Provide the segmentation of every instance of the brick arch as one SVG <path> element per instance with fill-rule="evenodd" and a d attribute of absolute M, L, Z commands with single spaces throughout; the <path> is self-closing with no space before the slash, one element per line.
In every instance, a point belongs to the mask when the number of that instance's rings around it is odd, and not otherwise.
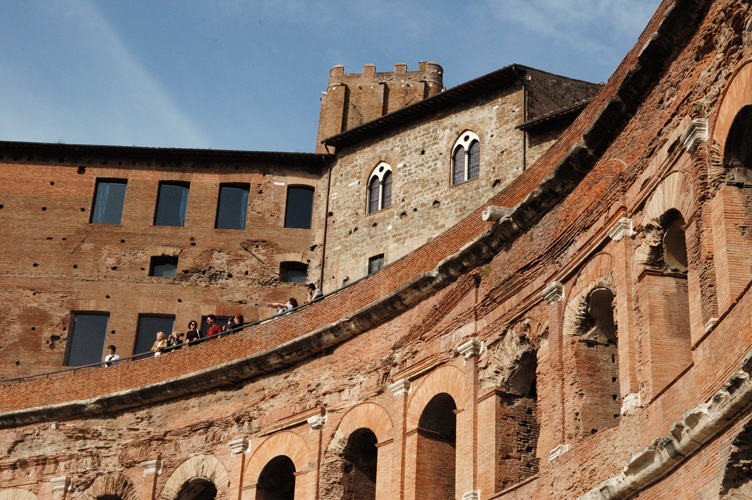
<path fill-rule="evenodd" d="M 434 396 L 443 393 L 449 394 L 454 400 L 458 410 L 467 406 L 467 392 L 464 380 L 464 375 L 459 368 L 445 365 L 433 371 L 418 387 L 410 398 L 408 405 L 406 432 L 417 429 L 420 418 L 423 411 L 426 406 Z"/>
<path fill-rule="evenodd" d="M 670 210 L 674 209 L 680 212 L 686 222 L 695 210 L 694 195 L 694 190 L 692 182 L 688 175 L 683 172 L 673 172 L 662 181 L 653 194 L 646 206 L 643 227 L 648 224 L 657 224 L 660 217 Z"/>
<path fill-rule="evenodd" d="M 337 429 L 327 450 L 329 452 L 340 452 L 344 449 L 351 434 L 357 430 L 362 428 L 366 428 L 372 431 L 376 436 L 378 442 L 383 442 L 393 437 L 392 431 L 393 427 L 392 421 L 386 410 L 380 405 L 375 403 L 367 402 L 358 405 L 350 409 L 343 417 Z"/>
<path fill-rule="evenodd" d="M 139 500 L 138 490 L 131 480 L 124 475 L 115 473 L 116 474 L 108 474 L 97 477 L 89 488 L 80 495 L 79 500 L 96 500 L 104 496 L 116 496 L 123 500 Z"/>
<path fill-rule="evenodd" d="M 304 472 L 308 470 L 310 450 L 305 440 L 299 435 L 290 431 L 284 431 L 272 435 L 267 440 L 263 441 L 249 459 L 245 467 L 244 482 L 245 485 L 255 485 L 258 481 L 260 475 L 263 469 L 270 460 L 278 456 L 284 455 L 290 458 L 294 463 L 296 472 Z"/>
<path fill-rule="evenodd" d="M 590 292 L 596 288 L 608 288 L 616 296 L 617 292 L 613 282 L 614 259 L 609 253 L 599 253 L 592 258 L 580 271 L 577 276 L 572 287 L 566 295 L 563 328 L 564 335 L 574 335 L 576 327 L 578 314 L 580 310 L 583 300 Z"/>
<path fill-rule="evenodd" d="M 188 481 L 195 478 L 201 478 L 211 481 L 217 489 L 217 498 L 226 497 L 229 484 L 229 476 L 227 470 L 218 459 L 210 455 L 197 455 L 187 460 L 180 465 L 170 477 L 163 488 L 160 497 L 161 500 L 175 500 L 184 484 Z"/>
<path fill-rule="evenodd" d="M 737 114 L 741 108 L 752 103 L 752 60 L 746 60 L 734 73 L 731 78 L 731 82 L 726 88 L 721 99 L 721 103 L 719 107 L 713 123 L 710 135 L 712 142 L 718 144 L 722 152 L 725 148 L 725 145 L 730 129 Z"/>
<path fill-rule="evenodd" d="M 302 253 L 298 252 L 289 252 L 285 253 L 279 254 L 275 256 L 278 265 L 284 262 L 297 262 L 307 264 L 307 260 L 306 256 Z"/>
<path fill-rule="evenodd" d="M 0 500 L 38 500 L 38 497 L 33 493 L 29 491 L 21 489 L 13 488 L 12 489 L 4 490 L 0 491 Z"/>

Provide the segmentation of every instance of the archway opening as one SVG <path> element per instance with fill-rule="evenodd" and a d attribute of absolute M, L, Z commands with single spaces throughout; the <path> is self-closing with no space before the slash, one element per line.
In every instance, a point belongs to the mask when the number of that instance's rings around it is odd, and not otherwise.
<path fill-rule="evenodd" d="M 270 460 L 262 470 L 257 485 L 256 500 L 294 500 L 295 488 L 295 466 L 292 460 L 283 454 Z"/>
<path fill-rule="evenodd" d="M 577 329 L 577 341 L 575 347 L 575 356 L 577 375 L 580 387 L 579 430 L 581 438 L 607 428 L 619 425 L 621 406 L 621 398 L 619 372 L 618 330 L 615 318 L 615 297 L 613 291 L 605 287 L 597 287 L 591 291 L 580 308 L 580 323 Z"/>
<path fill-rule="evenodd" d="M 416 463 L 416 493 L 419 498 L 430 500 L 449 500 L 455 498 L 456 444 L 456 404 L 454 400 L 449 394 L 442 393 L 433 397 L 425 407 L 420 417 L 418 426 Z"/>
<path fill-rule="evenodd" d="M 370 429 L 362 428 L 352 433 L 349 438 L 344 453 L 344 457 L 342 483 L 344 492 L 344 499 L 375 500 L 376 490 L 377 457 L 376 436 Z"/>
<path fill-rule="evenodd" d="M 175 500 L 214 500 L 217 493 L 217 489 L 214 483 L 204 478 L 194 478 L 185 482 L 181 488 Z M 115 496 L 115 497 L 107 500 L 114 500 L 120 498 Z"/>
<path fill-rule="evenodd" d="M 671 210 L 664 215 L 661 225 L 664 229 L 663 244 L 664 262 L 667 270 L 671 272 L 686 273 L 688 268 L 688 263 L 685 233 L 683 228 L 685 223 L 683 218 L 677 210 Z"/>

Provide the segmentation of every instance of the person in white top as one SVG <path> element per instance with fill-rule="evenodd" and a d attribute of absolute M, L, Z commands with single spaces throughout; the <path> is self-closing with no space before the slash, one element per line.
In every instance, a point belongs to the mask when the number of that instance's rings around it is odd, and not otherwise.
<path fill-rule="evenodd" d="M 120 361 L 120 356 L 116 352 L 116 347 L 113 345 L 109 345 L 108 350 L 109 354 L 105 357 L 105 361 L 104 365 L 107 367 L 118 365 Z"/>

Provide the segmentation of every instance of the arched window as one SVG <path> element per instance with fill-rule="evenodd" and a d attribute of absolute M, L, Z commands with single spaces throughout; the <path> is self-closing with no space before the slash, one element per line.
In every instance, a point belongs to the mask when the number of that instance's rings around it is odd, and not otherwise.
<path fill-rule="evenodd" d="M 454 145 L 452 156 L 452 184 L 458 184 L 468 180 L 474 179 L 479 177 L 480 167 L 480 142 L 478 136 L 474 133 L 470 131 L 464 131 Z"/>
<path fill-rule="evenodd" d="M 296 470 L 293 461 L 285 455 L 279 455 L 268 462 L 260 474 L 257 485 L 256 494 L 256 500 L 293 500 L 295 495 L 295 474 Z"/>
<path fill-rule="evenodd" d="M 380 162 L 371 174 L 368 185 L 368 214 L 373 213 L 386 208 L 390 207 L 391 203 L 392 183 L 392 170 L 388 163 Z"/>

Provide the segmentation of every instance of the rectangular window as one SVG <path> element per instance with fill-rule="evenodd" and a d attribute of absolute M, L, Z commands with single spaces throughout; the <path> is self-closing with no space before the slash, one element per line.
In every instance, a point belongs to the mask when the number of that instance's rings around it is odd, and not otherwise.
<path fill-rule="evenodd" d="M 368 265 L 368 275 L 372 274 L 376 272 L 384 267 L 384 256 L 385 255 L 382 254 L 369 258 Z"/>
<path fill-rule="evenodd" d="M 230 316 L 215 316 L 215 324 L 219 325 L 222 328 L 224 328 L 232 317 Z M 204 338 L 206 338 L 208 329 L 207 316 L 202 316 L 201 324 L 201 328 L 200 330 Z"/>
<path fill-rule="evenodd" d="M 229 184 L 220 186 L 218 205 L 215 226 L 216 229 L 227 229 L 244 230 L 246 226 L 247 210 L 250 184 Z"/>
<path fill-rule="evenodd" d="M 134 354 L 138 354 L 147 353 L 151 356 L 151 349 L 156 340 L 156 333 L 162 331 L 166 340 L 172 332 L 174 325 L 174 316 L 152 315 L 139 315 L 138 326 L 134 348 Z"/>
<path fill-rule="evenodd" d="M 305 186 L 292 186 L 288 188 L 287 195 L 284 228 L 293 228 L 310 229 L 312 221 L 314 193 L 314 188 Z"/>
<path fill-rule="evenodd" d="M 154 226 L 163 226 L 184 227 L 185 223 L 189 188 L 189 183 L 160 182 L 154 221 Z"/>
<path fill-rule="evenodd" d="M 95 190 L 93 208 L 91 212 L 90 224 L 121 225 L 122 215 L 127 183 L 126 179 L 111 179 L 109 180 L 97 180 Z"/>
<path fill-rule="evenodd" d="M 292 282 L 305 283 L 307 279 L 307 265 L 299 262 L 284 262 L 280 264 L 280 282 Z"/>
<path fill-rule="evenodd" d="M 77 312 L 72 314 L 70 339 L 68 339 L 67 356 L 66 366 L 81 366 L 101 362 L 103 358 L 104 348 L 108 322 L 109 317 L 109 313 L 97 313 Z"/>
<path fill-rule="evenodd" d="M 149 276 L 175 278 L 177 274 L 178 257 L 166 256 L 153 256 L 151 259 Z"/>

